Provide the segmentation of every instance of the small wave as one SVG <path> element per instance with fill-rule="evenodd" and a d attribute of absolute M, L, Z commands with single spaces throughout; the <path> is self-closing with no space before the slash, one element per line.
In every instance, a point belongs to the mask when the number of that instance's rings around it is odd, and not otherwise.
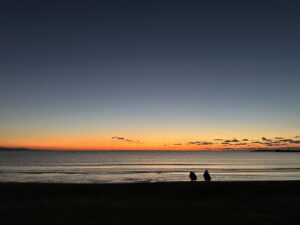
<path fill-rule="evenodd" d="M 242 168 L 229 168 L 231 169 L 221 168 L 223 169 L 219 169 L 213 170 L 212 168 L 212 171 L 218 171 L 235 172 L 267 172 L 287 172 L 300 171 L 300 168 L 262 168 L 252 168 L 248 169 Z"/>
<path fill-rule="evenodd" d="M 60 171 L 55 170 L 39 171 L 17 171 L 10 170 L 4 171 L 0 171 L 1 174 L 35 174 L 39 175 L 46 174 L 76 175 L 110 175 L 143 174 L 162 174 L 160 175 L 171 174 L 185 173 L 190 172 L 191 168 L 181 168 L 179 169 L 159 169 L 155 170 L 151 169 L 135 170 L 129 170 L 131 169 L 126 170 L 122 169 L 122 170 L 106 170 L 84 171 L 64 171 L 66 170 Z M 211 173 L 259 173 L 263 172 L 267 173 L 278 172 L 299 172 L 300 168 L 221 168 L 215 169 L 211 168 Z M 201 174 L 204 171 L 196 171 L 200 168 L 192 168 L 197 173 Z"/>
<path fill-rule="evenodd" d="M 176 166 L 200 166 L 223 165 L 230 165 L 233 163 L 225 163 L 227 164 L 221 163 L 204 163 L 206 164 L 198 163 L 153 163 L 106 163 L 90 164 L 86 164 L 82 163 L 84 164 L 53 164 L 53 165 L 37 164 L 33 165 L 36 167 L 109 167 L 114 167 L 119 166 L 117 167 L 126 166 Z M 31 166 L 29 165 L 24 165 L 27 166 Z M 236 162 L 235 165 L 237 165 Z"/>
<path fill-rule="evenodd" d="M 109 166 L 113 167 L 118 166 L 120 167 L 125 166 L 175 166 L 173 167 L 180 166 L 206 166 L 215 165 L 219 165 L 221 164 L 217 164 L 213 163 L 209 164 L 208 163 L 204 164 L 196 163 L 198 164 L 192 163 L 183 163 L 177 164 L 179 163 L 175 163 L 169 164 L 171 163 L 167 163 L 161 164 L 163 163 L 158 164 L 148 163 L 143 164 L 139 163 L 132 163 L 128 164 L 107 164 L 95 165 L 97 166 L 104 167 Z M 89 166 L 88 164 L 87 167 Z"/>
<path fill-rule="evenodd" d="M 8 172 L 1 171 L 0 173 L 6 174 L 10 173 L 19 174 L 71 174 L 69 175 L 73 174 L 77 174 L 81 175 L 80 174 L 84 175 L 89 174 L 88 172 L 84 173 L 86 172 L 72 172 L 56 171 L 41 171 L 43 172 L 37 171 L 39 172 L 33 171 L 6 171 Z"/>

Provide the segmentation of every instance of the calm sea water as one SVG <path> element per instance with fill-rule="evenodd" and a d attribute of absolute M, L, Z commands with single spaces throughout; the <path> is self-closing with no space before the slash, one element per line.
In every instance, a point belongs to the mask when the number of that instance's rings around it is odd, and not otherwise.
<path fill-rule="evenodd" d="M 44 182 L 67 183 L 114 183 L 137 182 L 180 181 L 188 181 L 189 170 L 196 172 L 199 180 L 203 180 L 202 175 L 205 169 L 208 169 L 211 174 L 213 180 L 218 181 L 275 180 L 300 180 L 300 153 L 256 152 L 237 151 L 235 152 L 173 151 L 106 151 L 94 152 L 72 151 L 68 152 L 58 151 L 28 151 L 24 152 L 10 151 L 0 151 L 0 182 Z"/>

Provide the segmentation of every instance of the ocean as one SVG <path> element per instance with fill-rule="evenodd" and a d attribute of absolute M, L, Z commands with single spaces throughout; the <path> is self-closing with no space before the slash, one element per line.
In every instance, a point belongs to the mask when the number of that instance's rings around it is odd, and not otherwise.
<path fill-rule="evenodd" d="M 203 181 L 203 172 L 207 169 L 211 175 L 213 181 L 249 181 L 280 180 L 300 180 L 300 152 L 288 153 L 290 152 L 259 152 L 237 151 L 225 151 L 221 152 L 211 151 L 14 151 L 8 150 L 6 151 L 0 151 L 0 182 L 40 182 L 63 183 L 118 183 L 153 182 L 189 181 L 189 172 L 194 171 L 198 177 L 198 181 Z"/>

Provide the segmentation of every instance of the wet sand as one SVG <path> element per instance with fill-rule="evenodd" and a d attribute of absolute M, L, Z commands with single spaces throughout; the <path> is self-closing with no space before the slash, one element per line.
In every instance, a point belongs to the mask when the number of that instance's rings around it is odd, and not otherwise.
<path fill-rule="evenodd" d="M 262 182 L 216 182 L 206 183 L 202 182 L 192 183 L 187 182 L 157 183 L 115 184 L 48 184 L 26 183 L 0 183 L 0 221 L 2 225 L 34 224 L 49 225 L 65 224 L 80 225 L 87 224 L 91 225 L 98 224 L 126 224 L 154 224 L 222 224 L 226 225 L 235 224 L 243 225 L 268 224 L 300 224 L 300 181 L 264 181 Z"/>

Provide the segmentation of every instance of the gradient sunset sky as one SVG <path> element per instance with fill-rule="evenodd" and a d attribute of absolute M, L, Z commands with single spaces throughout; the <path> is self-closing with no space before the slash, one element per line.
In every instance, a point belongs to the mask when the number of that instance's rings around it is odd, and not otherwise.
<path fill-rule="evenodd" d="M 58 149 L 167 149 L 233 149 L 269 147 L 300 147 L 300 2 L 287 0 L 277 1 L 220 1 L 202 0 L 168 1 L 164 0 L 76 1 L 35 1 L 1 1 L 0 8 L 0 146 Z"/>

